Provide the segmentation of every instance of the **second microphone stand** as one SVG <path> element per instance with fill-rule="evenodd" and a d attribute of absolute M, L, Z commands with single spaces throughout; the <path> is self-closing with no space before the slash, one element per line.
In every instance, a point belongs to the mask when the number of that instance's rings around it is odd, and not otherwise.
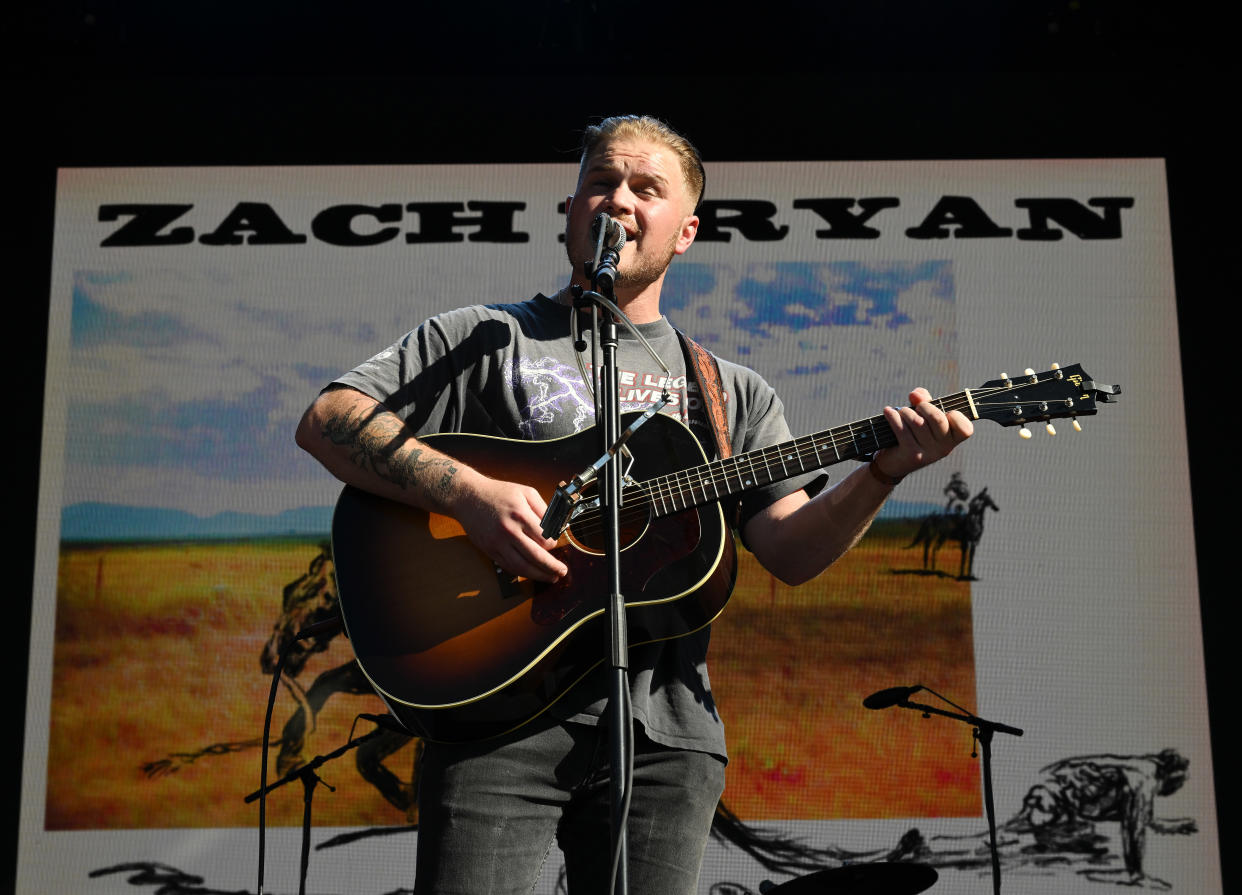
<path fill-rule="evenodd" d="M 997 829 L 993 793 L 993 780 L 991 760 L 991 745 L 994 734 L 998 732 L 1021 737 L 1024 730 L 1007 725 L 986 720 L 968 712 L 957 713 L 910 701 L 903 697 L 896 705 L 922 712 L 925 717 L 935 714 L 972 725 L 974 735 L 981 747 L 985 808 L 989 828 L 993 889 L 994 895 L 1000 895 L 1001 875 L 997 837 Z M 917 687 L 941 698 L 945 698 L 926 687 Z"/>

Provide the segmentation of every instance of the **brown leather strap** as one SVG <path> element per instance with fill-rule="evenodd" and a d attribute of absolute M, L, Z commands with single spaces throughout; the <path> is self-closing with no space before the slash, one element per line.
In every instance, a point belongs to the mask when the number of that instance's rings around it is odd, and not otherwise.
<path fill-rule="evenodd" d="M 715 356 L 685 334 L 677 330 L 699 387 L 700 396 L 715 438 L 718 455 L 722 459 L 730 457 L 732 452 L 728 427 L 725 397 L 718 366 Z"/>

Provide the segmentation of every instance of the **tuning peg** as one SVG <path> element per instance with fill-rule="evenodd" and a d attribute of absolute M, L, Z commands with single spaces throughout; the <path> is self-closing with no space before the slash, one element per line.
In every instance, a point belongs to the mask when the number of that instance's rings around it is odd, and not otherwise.
<path fill-rule="evenodd" d="M 1060 364 L 1055 362 L 1051 364 L 1050 369 L 1055 371 L 1060 369 Z"/>
<path fill-rule="evenodd" d="M 1083 431 L 1081 426 L 1076 417 L 1072 421 L 1072 425 L 1075 431 L 1079 432 Z"/>
<path fill-rule="evenodd" d="M 1032 434 L 1029 428 L 1024 425 L 1019 429 L 1018 434 L 1022 439 L 1027 440 L 1031 438 Z"/>
<path fill-rule="evenodd" d="M 1023 375 L 1028 376 L 1034 376 L 1035 372 L 1033 369 L 1028 367 L 1028 368 L 1024 369 Z"/>
<path fill-rule="evenodd" d="M 1051 422 L 1046 424 L 1046 430 L 1047 434 L 1054 437 L 1057 433 L 1055 428 Z"/>

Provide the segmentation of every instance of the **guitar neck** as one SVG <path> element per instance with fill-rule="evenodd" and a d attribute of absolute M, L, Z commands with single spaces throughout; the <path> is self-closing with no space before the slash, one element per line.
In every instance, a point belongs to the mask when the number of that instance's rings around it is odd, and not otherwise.
<path fill-rule="evenodd" d="M 848 460 L 855 460 L 897 443 L 896 437 L 883 414 L 797 438 L 772 446 L 644 481 L 641 486 L 647 491 L 655 516 L 662 516 L 722 499 Z M 933 401 L 944 412 L 958 409 L 974 417 L 970 389 Z"/>

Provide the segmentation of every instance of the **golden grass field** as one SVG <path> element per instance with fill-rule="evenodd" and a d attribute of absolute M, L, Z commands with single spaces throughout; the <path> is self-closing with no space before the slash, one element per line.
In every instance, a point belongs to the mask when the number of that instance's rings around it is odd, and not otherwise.
<path fill-rule="evenodd" d="M 258 657 L 279 613 L 282 587 L 303 574 L 319 547 L 312 541 L 65 546 L 60 555 L 46 810 L 48 830 L 254 826 L 259 809 L 242 801 L 259 783 L 260 749 L 237 744 L 260 737 L 269 683 Z M 735 596 L 712 631 L 712 684 L 729 733 L 731 761 L 725 800 L 743 819 L 979 816 L 979 768 L 965 725 L 904 710 L 869 711 L 859 705 L 864 695 L 887 686 L 922 682 L 967 707 L 974 707 L 974 675 L 969 584 L 935 576 L 893 575 L 891 569 L 911 569 L 920 559 L 902 537 L 871 535 L 819 580 L 794 590 L 773 582 L 745 552 Z M 316 826 L 362 826 L 405 823 L 406 817 L 361 779 L 350 755 L 324 767 L 320 774 L 336 791 L 318 790 L 313 807 Z M 356 713 L 383 711 L 376 697 L 341 695 L 327 701 L 307 754 L 328 753 L 345 742 Z M 295 783 L 268 799 L 268 824 L 300 826 L 303 788 Z M 352 659 L 347 642 L 338 637 L 329 650 L 312 658 L 301 678 L 307 687 L 318 673 Z M 411 777 L 414 749 L 406 746 L 385 762 L 404 781 Z M 295 706 L 282 689 L 274 718 L 273 739 Z M 173 772 L 150 777 L 142 766 L 176 755 Z"/>

